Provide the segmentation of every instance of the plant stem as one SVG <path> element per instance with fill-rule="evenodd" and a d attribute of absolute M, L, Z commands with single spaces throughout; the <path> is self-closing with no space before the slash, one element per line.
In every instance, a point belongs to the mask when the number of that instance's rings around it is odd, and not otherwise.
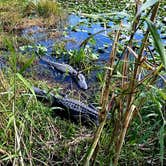
<path fill-rule="evenodd" d="M 127 130 L 130 122 L 132 118 L 134 110 L 135 110 L 135 106 L 133 105 L 132 104 L 131 109 L 127 115 L 125 119 L 124 126 L 123 130 L 120 134 L 119 140 L 123 140 L 123 141 L 120 141 L 118 146 L 116 150 L 114 164 L 114 166 L 117 166 L 119 158 L 120 153 L 123 143 Z"/>
<path fill-rule="evenodd" d="M 115 158 L 114 159 L 114 165 L 116 166 L 118 163 L 119 158 L 121 149 L 123 144 L 127 129 L 129 124 L 134 110 L 133 107 L 132 103 L 133 103 L 135 97 L 135 93 L 137 78 L 137 74 L 139 70 L 140 63 L 142 58 L 142 56 L 145 46 L 146 41 L 147 41 L 149 30 L 147 30 L 144 39 L 143 38 L 142 43 L 140 51 L 138 56 L 137 63 L 135 65 L 133 76 L 133 77 L 130 83 L 131 90 L 130 91 L 127 101 L 126 111 L 124 117 L 124 127 L 121 132 L 119 139 L 117 141 L 118 145 L 117 143 Z M 152 12 L 151 19 L 153 22 L 157 13 L 157 10 L 159 6 L 159 2 L 157 2 L 154 6 Z"/>
<path fill-rule="evenodd" d="M 117 43 L 119 39 L 120 30 L 118 30 L 116 34 L 115 39 L 113 44 L 111 54 L 110 52 L 110 57 L 108 63 L 108 68 L 105 75 L 105 82 L 102 91 L 101 100 L 100 98 L 100 103 L 102 106 L 102 108 L 100 112 L 99 111 L 99 116 L 100 122 L 99 126 L 96 131 L 94 138 L 94 140 L 92 144 L 85 160 L 84 166 L 89 166 L 90 160 L 91 159 L 93 155 L 97 145 L 98 145 L 99 140 L 101 136 L 102 131 L 106 121 L 108 109 L 108 102 L 110 90 L 110 82 L 113 71 L 113 67 L 116 54 L 117 47 Z M 96 154 L 97 156 L 97 151 Z M 120 26 L 121 28 L 121 25 Z"/>

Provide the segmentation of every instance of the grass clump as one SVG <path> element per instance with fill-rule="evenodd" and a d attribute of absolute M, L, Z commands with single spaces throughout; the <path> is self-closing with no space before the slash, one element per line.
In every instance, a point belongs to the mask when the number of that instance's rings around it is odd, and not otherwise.
<path fill-rule="evenodd" d="M 3 165 L 42 165 L 69 164 L 74 164 L 75 161 L 79 162 L 81 158 L 84 154 L 87 149 L 87 144 L 90 144 L 87 140 L 91 139 L 91 131 L 88 131 L 85 127 L 81 126 L 77 126 L 69 121 L 65 121 L 57 117 L 53 117 L 53 110 L 45 106 L 37 101 L 35 96 L 32 90 L 32 83 L 38 86 L 48 89 L 48 86 L 44 82 L 25 79 L 21 74 L 19 69 L 17 65 L 21 55 L 16 53 L 11 41 L 7 41 L 8 48 L 10 49 L 9 61 L 8 62 L 9 64 L 7 69 L 1 69 L 0 72 L 0 129 L 0 164 Z M 27 67 L 25 62 L 24 67 L 25 69 Z M 72 155 L 76 156 L 73 159 Z"/>
<path fill-rule="evenodd" d="M 0 18 L 1 20 L 0 25 L 4 31 L 10 31 L 8 32 L 18 29 L 22 29 L 33 25 L 37 25 L 41 26 L 42 25 L 46 26 L 55 25 L 61 18 L 65 19 L 61 8 L 59 4 L 55 1 L 46 0 L 42 0 L 38 1 L 35 3 L 32 1 L 28 1 L 24 0 L 24 1 L 19 0 L 15 1 L 16 0 L 10 0 L 12 1 L 6 0 L 8 1 L 1 1 L 0 4 L 1 13 L 0 14 Z"/>
<path fill-rule="evenodd" d="M 10 31 L 14 28 L 15 28 L 16 25 L 20 23 L 22 16 L 22 11 L 21 6 L 23 6 L 23 4 L 21 1 L 16 1 L 12 0 L 10 1 L 6 0 L 8 1 L 1 1 L 0 4 L 0 11 L 1 9 L 0 16 L 0 21 L 1 19 L 0 26 L 6 31 Z M 20 5 L 21 3 L 22 5 Z"/>
<path fill-rule="evenodd" d="M 0 1 L 0 9 L 1 10 L 0 15 L 0 47 L 3 48 L 5 47 L 3 43 L 3 38 L 7 36 L 7 37 L 12 38 L 14 35 L 16 39 L 17 37 L 17 45 L 24 45 L 32 43 L 32 41 L 27 41 L 24 37 L 20 37 L 20 31 L 31 26 L 41 26 L 50 27 L 50 26 L 54 27 L 58 27 L 60 21 L 64 21 L 65 20 L 65 16 L 62 9 L 59 4 L 55 1 L 44 0 L 40 0 L 35 3 L 34 2 L 30 0 L 31 1 L 23 0 L 25 1 L 17 0 L 18 1 L 12 0 L 10 1 L 8 0 L 4 1 Z"/>
<path fill-rule="evenodd" d="M 76 48 L 72 50 L 73 49 L 66 49 L 67 42 L 66 41 L 62 41 L 58 43 L 57 42 L 55 43 L 53 48 L 52 55 L 56 56 L 58 58 L 62 58 L 62 57 L 72 66 L 77 67 L 81 69 L 86 71 L 90 71 L 94 67 L 93 62 L 98 60 L 99 56 L 98 54 L 94 52 L 91 46 L 87 45 L 84 47 Z M 70 41 L 73 42 L 74 44 L 74 41 Z"/>
<path fill-rule="evenodd" d="M 61 11 L 60 6 L 57 2 L 48 0 L 41 0 L 37 3 L 36 8 L 37 6 L 37 11 L 40 17 L 41 16 L 42 16 L 46 18 L 47 17 L 49 17 L 53 15 L 60 15 Z"/>
<path fill-rule="evenodd" d="M 28 3 L 24 11 L 25 15 L 30 16 L 33 18 L 34 17 L 41 18 L 39 19 L 43 18 L 42 20 L 43 24 L 47 27 L 48 26 L 56 26 L 56 24 L 60 21 L 64 21 L 66 16 L 65 15 L 60 5 L 57 1 L 47 0 L 40 0 L 35 3 L 31 1 Z"/>
<path fill-rule="evenodd" d="M 81 66 L 80 67 L 85 69 L 89 67 L 92 67 L 92 62 L 98 59 L 98 54 L 93 52 L 91 48 L 90 47 L 87 47 L 83 48 L 78 49 L 80 50 L 74 49 L 76 50 L 71 50 L 68 52 L 69 56 L 69 60 L 70 64 L 77 66 Z"/>
<path fill-rule="evenodd" d="M 0 164 L 3 165 L 13 164 L 16 165 L 44 165 L 67 164 L 73 164 L 76 162 L 78 163 L 81 159 L 88 147 L 89 141 L 91 138 L 91 132 L 82 126 L 77 126 L 69 121 L 62 120 L 58 117 L 53 117 L 52 114 L 53 111 L 50 108 L 46 107 L 37 101 L 35 97 L 29 90 L 21 80 L 17 77 L 13 81 L 13 73 L 10 72 L 6 73 L 1 71 L 0 94 L 0 107 L 1 111 L 0 122 Z M 42 87 L 47 87 L 42 82 Z"/>

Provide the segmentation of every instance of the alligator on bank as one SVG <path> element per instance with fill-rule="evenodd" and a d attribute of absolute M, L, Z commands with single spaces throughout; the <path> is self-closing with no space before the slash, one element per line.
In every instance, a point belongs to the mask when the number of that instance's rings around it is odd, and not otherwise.
<path fill-rule="evenodd" d="M 70 75 L 77 83 L 81 89 L 87 90 L 88 88 L 85 78 L 85 76 L 74 69 L 74 68 L 67 64 L 62 63 L 58 63 L 42 57 L 41 60 L 42 60 L 47 63 L 50 67 L 59 71 L 63 73 L 67 73 L 70 74 Z"/>
<path fill-rule="evenodd" d="M 77 100 L 68 98 L 67 97 L 57 96 L 53 95 L 52 93 L 48 93 L 45 91 L 36 87 L 33 88 L 38 100 L 45 103 L 49 103 L 50 106 L 55 108 L 55 112 L 54 110 L 55 115 L 57 115 L 63 118 L 66 118 L 74 121 L 75 122 L 80 122 L 84 124 L 93 124 L 98 125 L 99 123 L 98 111 L 95 107 L 88 105 L 85 104 Z"/>

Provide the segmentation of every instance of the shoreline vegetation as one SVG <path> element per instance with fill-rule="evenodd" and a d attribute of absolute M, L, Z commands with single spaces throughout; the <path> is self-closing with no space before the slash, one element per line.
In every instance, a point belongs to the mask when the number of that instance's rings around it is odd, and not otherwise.
<path fill-rule="evenodd" d="M 151 0 L 141 1 L 141 0 L 129 2 L 125 0 L 116 3 L 112 0 L 108 1 L 102 0 L 91 1 L 83 0 L 78 1 L 74 0 L 67 1 L 63 0 L 1 0 L 0 5 L 0 165 L 82 165 L 86 166 L 91 165 L 159 165 L 163 166 L 166 161 L 165 142 L 166 135 L 165 131 L 166 119 L 166 55 L 165 50 L 166 46 L 164 37 L 166 29 L 164 11 L 166 5 L 163 1 Z M 52 93 L 56 95 L 67 95 L 85 103 L 91 107 L 95 106 L 99 111 L 99 116 L 100 122 L 98 126 L 94 126 L 88 127 L 80 123 L 74 123 L 68 120 L 53 115 L 58 108 L 50 108 L 47 104 L 39 102 L 33 90 L 32 86 L 35 86 Z M 61 77 L 61 82 L 55 81 L 55 73 L 48 68 L 44 69 L 40 62 L 40 57 L 47 55 L 48 50 L 47 46 L 39 44 L 38 39 L 34 40 L 33 35 L 35 31 L 31 30 L 28 34 L 31 38 L 22 35 L 23 30 L 33 27 L 39 27 L 38 33 L 45 33 L 49 40 L 53 42 L 50 58 L 69 63 L 81 72 L 85 74 L 89 84 L 89 88 L 84 92 L 71 83 L 62 85 L 68 72 Z M 64 36 L 71 31 L 71 34 L 80 32 L 85 33 L 88 37 L 80 43 L 79 48 L 71 50 L 66 48 L 69 42 L 78 44 L 77 39 L 73 37 L 67 40 Z M 112 43 L 105 43 L 102 48 L 97 48 L 96 35 L 106 36 Z M 76 25 L 69 25 L 68 17 L 71 13 L 77 15 L 81 21 L 76 23 Z M 92 33 L 87 31 L 88 28 L 92 28 L 95 24 L 100 25 L 101 32 Z M 100 63 L 100 57 L 109 46 L 111 48 L 107 55 L 106 61 Z M 138 31 L 141 32 L 141 39 L 134 38 Z M 111 119 L 106 121 L 109 112 Z M 95 79 L 91 78 L 95 72 Z M 101 37 L 99 42 L 103 42 Z"/>

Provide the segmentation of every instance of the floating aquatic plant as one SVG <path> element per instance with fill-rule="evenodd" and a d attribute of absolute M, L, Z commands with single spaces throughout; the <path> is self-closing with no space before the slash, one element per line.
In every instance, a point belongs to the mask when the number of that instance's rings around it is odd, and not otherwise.
<path fill-rule="evenodd" d="M 36 53 L 36 54 L 41 56 L 46 54 L 47 52 L 47 48 L 46 47 L 39 44 L 39 45 L 36 46 L 32 45 L 27 45 L 19 47 L 20 51 L 22 51 L 24 53 L 31 52 Z"/>

